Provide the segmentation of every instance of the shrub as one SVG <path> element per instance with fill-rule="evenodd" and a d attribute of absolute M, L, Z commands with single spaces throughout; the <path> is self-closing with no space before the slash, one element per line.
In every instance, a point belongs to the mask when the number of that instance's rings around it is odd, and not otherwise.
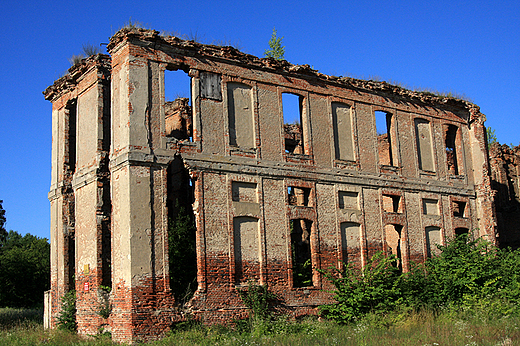
<path fill-rule="evenodd" d="M 339 323 L 348 323 L 369 312 L 385 312 L 393 309 L 401 303 L 402 299 L 400 287 L 401 275 L 397 267 L 397 258 L 393 256 L 386 257 L 383 252 L 378 252 L 370 259 L 365 267 L 361 270 L 355 268 L 349 264 L 346 264 L 343 273 L 336 269 L 329 271 L 320 270 L 321 273 L 332 282 L 336 289 L 334 291 L 337 303 L 325 305 L 320 307 L 322 315 Z"/>
<path fill-rule="evenodd" d="M 58 329 L 67 330 L 71 332 L 77 332 L 76 315 L 76 290 L 70 290 L 63 296 L 61 300 L 62 302 L 60 311 L 57 319 L 58 321 Z"/>
<path fill-rule="evenodd" d="M 248 309 L 250 313 L 250 317 L 257 320 L 265 320 L 269 319 L 271 312 L 271 308 L 274 303 L 278 301 L 278 296 L 275 294 L 269 291 L 267 285 L 259 285 L 252 281 L 249 281 L 248 284 L 247 289 L 237 289 L 238 293 L 244 304 Z"/>
<path fill-rule="evenodd" d="M 349 323 L 370 312 L 377 313 L 401 310 L 403 311 L 427 309 L 437 313 L 446 308 L 454 312 L 461 310 L 482 313 L 492 310 L 493 314 L 486 313 L 486 316 L 500 317 L 520 313 L 520 251 L 502 250 L 481 239 L 472 239 L 469 235 L 465 234 L 449 241 L 445 246 L 438 246 L 441 251 L 439 255 L 429 259 L 423 264 L 412 264 L 410 272 L 400 274 L 395 266 L 395 256 L 385 257 L 382 252 L 377 253 L 362 270 L 357 270 L 348 265 L 342 273 L 337 270 L 321 271 L 335 286 L 334 292 L 337 303 L 321 306 L 322 315 L 341 323 Z"/>

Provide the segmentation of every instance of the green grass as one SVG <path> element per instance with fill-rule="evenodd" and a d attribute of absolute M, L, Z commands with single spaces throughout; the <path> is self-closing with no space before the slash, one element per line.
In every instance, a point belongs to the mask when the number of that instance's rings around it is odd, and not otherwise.
<path fill-rule="evenodd" d="M 173 332 L 162 340 L 150 343 L 150 345 L 331 345 L 373 345 L 377 346 L 394 345 L 419 345 L 423 346 L 446 345 L 454 346 L 479 345 L 507 346 L 520 344 L 520 318 L 516 316 L 494 318 L 494 314 L 480 313 L 473 311 L 443 312 L 437 315 L 430 312 L 419 312 L 401 311 L 383 315 L 369 314 L 364 318 L 350 325 L 339 325 L 330 321 L 320 321 L 315 318 L 307 318 L 298 322 L 288 321 L 282 318 L 271 322 L 255 322 L 250 331 L 244 331 L 250 327 L 247 323 L 241 323 L 239 329 L 220 325 L 208 327 L 195 324 L 186 330 Z M 86 338 L 65 331 L 51 330 L 43 330 L 41 319 L 35 319 L 35 310 L 0 309 L 0 345 L 116 345 L 106 338 Z"/>
<path fill-rule="evenodd" d="M 363 319 L 349 325 L 339 325 L 330 321 L 319 321 L 314 318 L 305 319 L 297 323 L 283 320 L 266 323 L 260 322 L 253 326 L 252 332 L 240 332 L 229 327 L 219 326 L 206 327 L 198 326 L 186 331 L 177 332 L 151 345 L 315 345 L 372 345 L 376 346 L 391 345 L 451 345 L 455 346 L 478 345 L 517 345 L 520 341 L 520 317 L 504 317 L 496 320 L 490 319 L 488 315 L 462 312 L 445 312 L 439 315 L 428 312 L 396 312 L 385 315 L 368 315 Z"/>

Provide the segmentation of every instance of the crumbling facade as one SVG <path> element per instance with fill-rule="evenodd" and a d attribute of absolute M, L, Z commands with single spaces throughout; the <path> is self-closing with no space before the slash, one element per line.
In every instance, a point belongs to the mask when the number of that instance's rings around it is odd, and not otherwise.
<path fill-rule="evenodd" d="M 53 125 L 51 203 L 51 240 L 52 254 L 51 325 L 55 325 L 62 294 L 76 288 L 78 332 L 95 335 L 101 327 L 111 331 L 114 340 L 131 342 L 159 338 L 177 321 L 184 320 L 186 311 L 207 323 L 223 322 L 246 315 L 245 308 L 236 291 L 250 281 L 269 285 L 269 289 L 278 294 L 286 311 L 295 316 L 316 313 L 317 306 L 331 301 L 328 284 L 317 271 L 346 262 L 362 267 L 370 256 L 380 250 L 397 255 L 401 269 L 408 270 L 411 261 L 423 261 L 451 236 L 469 231 L 495 242 L 496 231 L 483 114 L 470 102 L 409 91 L 386 83 L 327 76 L 309 68 L 270 58 L 259 59 L 230 47 L 211 46 L 160 35 L 154 30 L 122 29 L 112 37 L 107 48 L 111 56 L 99 55 L 83 60 L 45 91 L 45 97 L 53 103 Z M 186 96 L 166 101 L 166 77 L 172 71 L 183 71 L 189 79 Z M 189 273 L 193 266 L 196 291 L 185 303 L 177 292 L 178 278 Z M 174 260 L 178 241 L 195 252 L 180 269 Z M 194 227 L 179 240 L 173 236 L 186 224 L 174 220 L 186 220 Z M 291 96 L 295 103 L 292 121 L 284 99 Z M 382 131 L 376 124 L 376 118 L 382 119 Z"/>
<path fill-rule="evenodd" d="M 497 217 L 497 224 L 499 232 L 497 239 L 501 247 L 510 247 L 514 249 L 520 248 L 520 145 L 516 147 L 495 143 L 490 146 L 489 150 L 492 188 L 496 191 L 495 202 L 495 206 Z"/>

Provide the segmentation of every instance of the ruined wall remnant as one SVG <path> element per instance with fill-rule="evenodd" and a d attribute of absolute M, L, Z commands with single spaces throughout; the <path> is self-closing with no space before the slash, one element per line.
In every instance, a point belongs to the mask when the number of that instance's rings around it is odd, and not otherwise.
<path fill-rule="evenodd" d="M 520 162 L 520 146 L 512 147 L 495 143 L 490 146 L 489 153 L 490 159 L 492 188 L 496 191 L 495 204 L 499 232 L 498 236 L 499 242 L 501 247 L 511 247 L 516 249 L 520 247 Z"/>
<path fill-rule="evenodd" d="M 159 338 L 189 313 L 207 323 L 218 323 L 245 316 L 247 312 L 236 290 L 251 281 L 269 286 L 294 316 L 317 313 L 316 306 L 331 302 L 330 285 L 317 270 L 350 263 L 361 268 L 377 250 L 398 256 L 400 269 L 409 270 L 411 261 L 424 261 L 452 236 L 469 231 L 495 242 L 496 228 L 483 117 L 478 107 L 466 101 L 414 92 L 386 83 L 323 75 L 306 65 L 299 66 L 269 58 L 260 59 L 228 47 L 207 45 L 159 35 L 155 30 L 121 29 L 111 38 L 107 55 L 92 56 L 74 67 L 45 91 L 45 97 L 53 103 L 52 183 L 51 187 L 52 305 L 51 325 L 55 325 L 61 296 L 70 289 L 77 289 L 78 329 L 81 334 L 95 334 L 100 327 L 111 331 L 114 340 L 130 342 Z M 189 81 L 189 97 L 166 101 L 165 74 L 181 72 Z M 111 316 L 98 315 L 100 303 L 106 301 L 106 287 L 110 287 Z M 376 126 L 376 117 L 381 117 L 386 126 L 381 132 Z M 286 98 L 294 101 L 295 115 L 285 103 Z"/>

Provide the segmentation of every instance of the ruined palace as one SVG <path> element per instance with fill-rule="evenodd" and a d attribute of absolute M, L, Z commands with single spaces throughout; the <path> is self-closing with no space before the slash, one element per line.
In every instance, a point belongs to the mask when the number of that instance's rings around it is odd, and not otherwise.
<path fill-rule="evenodd" d="M 101 328 L 111 331 L 114 340 L 130 342 L 160 338 L 174 324 L 189 315 L 206 323 L 220 323 L 248 314 L 236 290 L 251 281 L 267 285 L 278 295 L 285 310 L 293 316 L 316 313 L 316 306 L 331 302 L 330 285 L 317 271 L 347 262 L 360 267 L 378 250 L 397 255 L 401 270 L 408 270 L 411 261 L 423 261 L 438 250 L 436 246 L 457 234 L 471 232 L 495 242 L 497 237 L 483 114 L 476 105 L 464 100 L 411 91 L 385 83 L 324 75 L 306 65 L 296 65 L 270 58 L 258 58 L 229 47 L 199 44 L 149 30 L 125 27 L 115 34 L 106 48 L 109 54 L 92 56 L 71 67 L 68 73 L 44 91 L 45 98 L 52 102 L 51 254 L 51 289 L 46 299 L 50 326 L 55 326 L 62 296 L 69 290 L 76 290 L 78 332 L 95 335 Z M 168 98 L 168 77 L 179 74 L 186 78 L 185 94 Z"/>

